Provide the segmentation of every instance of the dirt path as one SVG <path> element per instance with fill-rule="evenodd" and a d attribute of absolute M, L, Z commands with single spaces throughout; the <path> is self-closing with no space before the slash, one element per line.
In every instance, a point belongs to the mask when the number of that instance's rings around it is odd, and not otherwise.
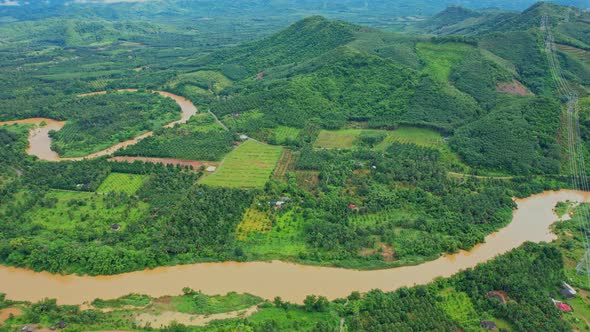
<path fill-rule="evenodd" d="M 208 113 L 212 115 L 215 120 L 224 130 L 229 131 L 229 128 L 215 115 L 212 111 L 208 110 Z"/>

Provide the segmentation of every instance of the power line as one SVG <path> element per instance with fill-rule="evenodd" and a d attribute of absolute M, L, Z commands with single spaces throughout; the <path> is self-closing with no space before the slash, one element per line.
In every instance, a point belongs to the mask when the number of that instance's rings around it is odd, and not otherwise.
<path fill-rule="evenodd" d="M 543 33 L 545 48 L 551 74 L 556 84 L 558 94 L 567 101 L 565 115 L 568 151 L 570 174 L 573 188 L 585 191 L 590 191 L 590 186 L 586 174 L 586 169 L 583 151 L 584 148 L 580 133 L 579 120 L 579 112 L 578 95 L 569 85 L 561 69 L 556 53 L 555 40 L 551 28 L 548 15 L 544 15 L 541 20 L 541 30 Z M 582 222 L 582 234 L 585 252 L 577 268 L 580 273 L 584 268 L 588 279 L 588 283 L 590 286 L 590 213 L 585 207 L 579 209 Z"/>

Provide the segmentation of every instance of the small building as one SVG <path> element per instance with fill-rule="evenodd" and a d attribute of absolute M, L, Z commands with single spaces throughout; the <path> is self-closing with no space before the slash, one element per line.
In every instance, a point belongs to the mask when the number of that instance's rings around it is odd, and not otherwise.
<path fill-rule="evenodd" d="M 441 140 L 444 140 L 442 141 L 446 143 L 449 142 L 449 137 L 445 137 Z"/>
<path fill-rule="evenodd" d="M 574 298 L 577 294 L 577 293 L 574 288 L 565 282 L 563 282 L 562 285 L 563 288 L 560 290 L 560 294 L 565 298 L 567 299 Z"/>
<path fill-rule="evenodd" d="M 57 322 L 56 326 L 60 329 L 64 329 L 68 326 L 67 323 L 66 324 L 63 320 L 59 320 L 61 321 Z"/>
<path fill-rule="evenodd" d="M 110 228 L 111 231 L 116 231 L 120 230 L 120 227 L 122 227 L 118 224 L 113 224 Z"/>
<path fill-rule="evenodd" d="M 284 196 L 279 199 L 282 201 L 287 202 L 291 201 L 291 198 L 286 196 Z"/>
<path fill-rule="evenodd" d="M 33 332 L 35 330 L 34 326 L 30 325 L 26 325 L 20 330 L 23 332 Z"/>
<path fill-rule="evenodd" d="M 243 135 L 243 134 L 239 136 L 240 140 L 244 140 L 243 141 L 248 139 L 249 137 L 247 135 Z"/>
<path fill-rule="evenodd" d="M 348 205 L 348 208 L 351 210 L 356 210 L 354 211 L 358 210 L 358 208 L 354 203 L 353 205 L 352 203 Z"/>
<path fill-rule="evenodd" d="M 568 305 L 568 304 L 560 302 L 556 304 L 559 310 L 563 312 L 571 312 L 572 310 L 571 306 Z"/>
<path fill-rule="evenodd" d="M 497 327 L 496 323 L 492 321 L 487 320 L 483 320 L 481 321 L 480 322 L 480 327 L 487 330 L 495 330 Z"/>
<path fill-rule="evenodd" d="M 214 166 L 208 166 L 206 169 L 207 172 L 214 172 L 216 171 L 216 167 Z"/>

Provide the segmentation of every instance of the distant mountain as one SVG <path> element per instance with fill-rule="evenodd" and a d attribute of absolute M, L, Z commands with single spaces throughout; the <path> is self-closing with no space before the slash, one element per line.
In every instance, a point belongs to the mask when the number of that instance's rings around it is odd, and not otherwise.
<path fill-rule="evenodd" d="M 442 12 L 427 20 L 415 24 L 408 29 L 425 33 L 431 33 L 441 35 L 479 35 L 494 32 L 521 31 L 538 27 L 541 21 L 541 17 L 546 15 L 550 18 L 550 22 L 554 25 L 562 22 L 575 21 L 579 20 L 583 23 L 584 18 L 590 17 L 588 13 L 578 8 L 574 7 L 563 6 L 548 2 L 539 2 L 520 13 L 516 13 L 501 11 L 474 11 L 460 7 L 450 7 Z"/>
<path fill-rule="evenodd" d="M 477 10 L 492 8 L 515 11 L 523 10 L 535 3 L 535 0 L 416 0 L 409 1 L 403 0 L 250 0 L 94 0 L 57 0 L 43 1 L 21 0 L 0 0 L 0 17 L 22 20 L 29 20 L 64 16 L 87 15 L 82 9 L 90 9 L 100 18 L 139 19 L 146 18 L 162 20 L 172 17 L 180 18 L 177 14 L 182 13 L 182 19 L 189 21 L 196 18 L 209 17 L 226 17 L 245 18 L 263 21 L 280 18 L 288 24 L 309 15 L 320 15 L 335 19 L 344 19 L 350 22 L 381 27 L 399 24 L 394 18 L 413 16 L 429 17 L 441 11 L 446 7 L 459 4 L 464 7 Z M 590 7 L 588 0 L 555 0 L 556 3 L 586 8 Z"/>

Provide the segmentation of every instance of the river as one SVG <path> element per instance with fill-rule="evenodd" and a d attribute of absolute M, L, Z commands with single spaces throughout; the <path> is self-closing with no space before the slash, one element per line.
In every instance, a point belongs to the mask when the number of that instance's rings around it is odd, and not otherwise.
<path fill-rule="evenodd" d="M 590 201 L 590 193 L 563 190 L 558 192 L 547 192 L 524 199 L 516 200 L 518 207 L 510 224 L 499 231 L 486 237 L 486 242 L 468 252 L 464 251 L 415 266 L 408 266 L 384 270 L 368 271 L 347 270 L 339 268 L 306 266 L 278 261 L 238 263 L 234 262 L 197 264 L 159 268 L 111 276 L 100 276 L 96 277 L 68 275 L 64 276 L 18 268 L 0 267 L 0 293 L 6 293 L 9 299 L 36 301 L 45 298 L 56 298 L 61 304 L 81 304 L 97 298 L 110 299 L 133 293 L 145 294 L 156 297 L 181 294 L 182 287 L 190 287 L 208 294 L 224 294 L 231 291 L 250 293 L 268 299 L 279 296 L 288 301 L 301 303 L 307 294 L 323 295 L 331 299 L 347 296 L 353 291 L 365 292 L 375 288 L 391 291 L 403 286 L 411 286 L 430 282 L 437 277 L 448 277 L 463 269 L 469 268 L 515 248 L 528 241 L 534 242 L 551 241 L 557 237 L 549 231 L 550 225 L 558 219 L 552 210 L 559 201 Z"/>
<path fill-rule="evenodd" d="M 108 156 L 125 147 L 136 144 L 141 140 L 145 138 L 154 135 L 152 131 L 144 133 L 130 140 L 121 142 L 106 149 L 83 157 L 73 158 L 61 158 L 55 151 L 51 150 L 51 145 L 52 141 L 48 133 L 53 130 L 57 131 L 63 128 L 66 122 L 43 118 L 31 118 L 22 120 L 0 122 L 0 125 L 21 124 L 33 124 L 37 126 L 29 132 L 29 147 L 26 152 L 30 155 L 37 156 L 40 160 L 51 161 L 65 161 L 63 160 L 77 161 L 85 159 L 91 159 L 103 156 Z M 183 97 L 162 91 L 153 91 L 163 96 L 173 99 L 181 108 L 181 119 L 165 125 L 164 127 L 168 128 L 181 123 L 186 123 L 191 117 L 197 113 L 197 108 L 192 102 Z M 99 94 L 106 94 L 105 90 L 79 95 L 81 97 Z M 118 92 L 133 92 L 138 91 L 135 89 L 122 89 Z"/>

